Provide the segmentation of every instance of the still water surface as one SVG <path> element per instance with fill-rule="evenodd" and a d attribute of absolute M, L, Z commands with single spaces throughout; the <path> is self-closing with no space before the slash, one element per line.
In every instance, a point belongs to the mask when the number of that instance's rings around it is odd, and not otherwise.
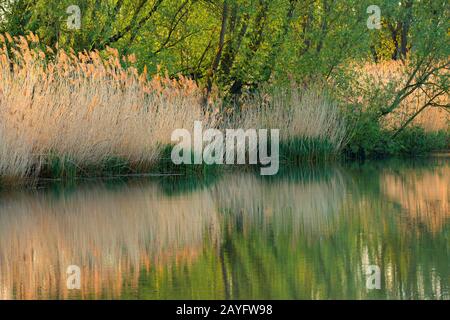
<path fill-rule="evenodd" d="M 398 161 L 306 168 L 285 169 L 275 177 L 262 177 L 250 172 L 233 172 L 196 179 L 179 177 L 121 181 L 96 181 L 67 186 L 53 185 L 34 190 L 0 191 L 0 298 L 7 299 L 313 299 L 450 299 L 450 158 L 442 157 L 412 162 Z M 368 265 L 378 265 L 381 271 L 381 290 L 366 289 L 366 270 Z M 66 269 L 69 265 L 78 265 L 81 269 L 81 290 L 68 290 Z"/>

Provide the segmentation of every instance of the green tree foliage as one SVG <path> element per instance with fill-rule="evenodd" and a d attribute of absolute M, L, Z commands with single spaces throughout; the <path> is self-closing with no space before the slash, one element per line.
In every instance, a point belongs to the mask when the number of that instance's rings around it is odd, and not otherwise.
<path fill-rule="evenodd" d="M 176 70 L 184 64 L 191 71 L 197 71 L 194 57 L 202 58 L 205 49 L 208 58 L 196 62 L 212 62 L 220 45 L 220 32 L 224 33 L 220 61 L 222 72 L 230 71 L 235 63 L 244 65 L 257 57 L 262 69 L 272 67 L 273 59 L 282 53 L 290 53 L 289 60 L 312 60 L 321 59 L 336 60 L 338 55 L 348 54 L 347 47 L 355 49 L 362 43 L 367 50 L 366 9 L 372 1 L 300 0 L 183 0 L 111 0 L 107 1 L 93 0 L 34 1 L 28 0 L 3 0 L 0 9 L 2 13 L 2 30 L 15 34 L 23 34 L 29 31 L 37 32 L 47 44 L 53 44 L 57 41 L 78 50 L 95 48 L 100 49 L 107 45 L 117 46 L 123 50 L 133 50 L 151 55 L 141 57 L 148 62 L 163 62 L 168 58 L 162 51 L 167 51 L 178 58 L 172 72 L 189 70 Z M 448 17 L 448 8 L 445 1 L 419 1 L 407 0 L 403 2 L 385 0 L 378 3 L 381 8 L 384 28 L 372 42 L 380 49 L 379 54 L 384 55 L 381 49 L 383 40 L 390 38 L 395 50 L 389 54 L 395 59 L 406 55 L 413 43 L 420 43 L 424 35 L 428 35 L 430 18 L 433 22 L 433 30 L 445 36 L 446 29 L 439 26 L 440 17 Z M 75 32 L 66 28 L 67 8 L 73 4 L 78 5 L 82 13 L 82 28 Z M 258 70 L 263 78 L 268 76 L 267 71 Z M 331 51 L 318 56 L 325 48 Z M 183 55 L 187 61 L 182 61 Z M 143 45 L 148 47 L 146 52 Z"/>
<path fill-rule="evenodd" d="M 71 48 L 75 51 L 88 50 L 102 50 L 109 46 L 117 48 L 121 54 L 136 54 L 138 67 L 147 66 L 150 73 L 156 73 L 159 69 L 174 77 L 178 74 L 189 76 L 205 87 L 208 95 L 215 86 L 223 96 L 232 98 L 257 91 L 268 83 L 280 85 L 294 81 L 306 85 L 311 81 L 330 80 L 358 88 L 358 84 L 352 83 L 354 62 L 387 59 L 408 60 L 409 76 L 401 88 L 389 84 L 384 87 L 376 86 L 370 89 L 392 93 L 374 111 L 375 117 L 382 117 L 396 109 L 403 100 L 418 90 L 425 90 L 430 99 L 425 108 L 435 105 L 440 96 L 448 94 L 449 45 L 448 45 L 450 9 L 447 0 L 380 0 L 376 1 L 368 0 L 181 0 L 64 0 L 60 1 L 32 0 L 0 0 L 0 31 L 21 36 L 30 31 L 37 33 L 45 45 Z M 380 6 L 382 29 L 369 31 L 366 24 L 369 14 L 366 9 L 373 4 Z M 81 10 L 81 28 L 77 30 L 68 29 L 66 9 L 71 5 L 78 5 Z M 354 96 L 365 94 L 370 97 L 366 92 L 358 92 Z"/>

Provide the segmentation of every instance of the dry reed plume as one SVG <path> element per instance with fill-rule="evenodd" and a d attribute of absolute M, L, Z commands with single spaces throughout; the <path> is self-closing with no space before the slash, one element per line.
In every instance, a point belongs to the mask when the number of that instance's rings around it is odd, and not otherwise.
<path fill-rule="evenodd" d="M 124 159 L 133 165 L 152 164 L 159 156 L 163 145 L 169 143 L 172 130 L 176 128 L 192 128 L 195 120 L 209 118 L 202 113 L 201 92 L 194 82 L 182 77 L 177 80 L 156 76 L 149 81 L 145 71 L 141 74 L 133 67 L 123 68 L 121 63 L 133 63 L 134 57 L 130 56 L 120 59 L 116 50 L 108 48 L 102 57 L 99 52 L 67 53 L 63 50 L 42 49 L 37 36 L 30 34 L 26 37 L 12 38 L 7 34 L 0 38 L 0 176 L 15 178 L 37 176 L 51 155 L 68 159 L 78 166 L 95 165 L 106 159 L 114 157 Z"/>

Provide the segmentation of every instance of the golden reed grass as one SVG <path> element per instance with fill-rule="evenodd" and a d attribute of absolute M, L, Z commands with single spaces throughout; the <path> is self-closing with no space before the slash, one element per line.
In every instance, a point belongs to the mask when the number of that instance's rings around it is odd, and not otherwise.
<path fill-rule="evenodd" d="M 327 85 L 313 85 L 307 88 L 301 88 L 293 82 L 287 90 L 279 90 L 265 96 L 257 103 L 251 99 L 244 106 L 244 116 L 240 119 L 233 119 L 233 125 L 248 128 L 269 128 L 280 129 L 280 140 L 283 142 L 290 142 L 295 139 L 308 139 L 316 141 L 325 141 L 331 144 L 336 153 L 344 146 L 347 133 L 347 125 L 341 109 L 338 103 L 332 99 L 327 90 Z"/>
<path fill-rule="evenodd" d="M 118 157 L 132 164 L 153 164 L 160 154 L 163 145 L 170 143 L 171 132 L 176 128 L 192 128 L 194 120 L 209 119 L 202 110 L 200 89 L 191 80 L 181 77 L 177 80 L 156 76 L 149 80 L 145 71 L 141 74 L 133 67 L 124 68 L 121 63 L 133 63 L 134 56 L 120 58 L 116 50 L 109 48 L 102 55 L 98 52 L 68 53 L 63 50 L 42 49 L 37 36 L 30 34 L 26 37 L 12 37 L 7 34 L 0 37 L 0 176 L 16 178 L 39 174 L 49 155 L 68 158 L 78 166 L 93 165 L 111 157 Z"/>
<path fill-rule="evenodd" d="M 249 99 L 238 116 L 232 116 L 230 121 L 221 121 L 216 109 L 211 113 L 205 112 L 202 103 L 203 91 L 191 80 L 180 76 L 176 80 L 157 75 L 149 78 L 145 69 L 141 74 L 132 66 L 135 56 L 119 57 L 117 50 L 110 48 L 101 53 L 96 51 L 78 53 L 42 47 L 37 36 L 32 34 L 25 37 L 13 37 L 0 35 L 0 176 L 3 181 L 39 175 L 53 157 L 67 159 L 80 168 L 99 165 L 107 159 L 119 158 L 128 162 L 131 167 L 148 167 L 160 160 L 162 150 L 170 141 L 172 131 L 177 128 L 193 129 L 193 121 L 199 120 L 208 127 L 280 129 L 280 140 L 289 142 L 295 139 L 309 139 L 329 142 L 336 152 L 344 146 L 347 134 L 346 122 L 338 105 L 322 86 L 317 85 L 304 90 L 294 85 L 288 90 L 266 95 L 262 100 Z M 382 82 L 400 81 L 405 72 L 401 64 L 394 62 L 364 66 L 363 73 Z M 413 121 L 429 130 L 448 129 L 449 113 L 435 108 L 430 108 Z M 386 124 L 395 127 L 418 109 L 424 97 L 411 96 L 400 108 L 386 119 Z M 220 101 L 216 99 L 211 105 L 220 105 Z"/>
<path fill-rule="evenodd" d="M 110 48 L 101 53 L 96 51 L 78 53 L 42 47 L 37 36 L 32 34 L 25 37 L 13 37 L 0 35 L 0 176 L 3 181 L 39 175 L 53 157 L 66 159 L 79 168 L 98 165 L 109 158 L 119 158 L 136 167 L 142 166 L 149 167 L 160 159 L 162 148 L 169 144 L 172 131 L 177 128 L 192 129 L 194 120 L 201 120 L 205 127 L 219 127 L 219 119 L 216 109 L 211 113 L 205 112 L 202 106 L 202 91 L 193 81 L 181 76 L 175 80 L 157 75 L 152 78 L 148 77 L 145 69 L 140 75 L 134 67 L 123 67 L 122 64 L 132 65 L 135 56 L 119 57 L 117 50 Z M 291 92 L 268 97 L 271 107 L 264 108 L 255 100 L 251 101 L 240 120 L 234 119 L 232 123 L 221 123 L 229 127 L 252 128 L 275 128 L 282 129 L 281 139 L 286 140 L 295 137 L 329 139 L 339 150 L 346 128 L 338 114 L 337 106 L 322 96 L 322 91 L 317 89 L 301 93 L 296 89 Z M 211 105 L 218 105 L 221 101 L 214 101 Z"/>

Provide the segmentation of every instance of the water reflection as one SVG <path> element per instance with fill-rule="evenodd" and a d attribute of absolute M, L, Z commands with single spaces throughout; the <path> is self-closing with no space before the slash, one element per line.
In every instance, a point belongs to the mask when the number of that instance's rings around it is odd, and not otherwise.
<path fill-rule="evenodd" d="M 400 172 L 393 170 L 389 170 L 383 174 L 381 182 L 381 187 L 387 198 L 400 206 L 403 212 L 418 224 L 423 224 L 428 229 L 435 233 L 440 231 L 445 225 L 450 215 L 449 201 L 450 191 L 450 178 L 448 165 L 444 166 L 438 166 L 433 169 L 416 167 L 404 169 Z"/>
<path fill-rule="evenodd" d="M 419 164 L 377 163 L 336 167 L 290 169 L 275 178 L 263 178 L 251 173 L 230 173 L 207 183 L 190 180 L 131 181 L 119 184 L 96 183 L 72 188 L 48 188 L 38 191 L 4 193 L 0 195 L 0 294 L 3 299 L 63 298 L 222 299 L 283 298 L 287 299 L 348 298 L 416 298 L 449 299 L 450 273 L 449 234 L 449 200 L 450 162 L 443 158 Z M 378 264 L 382 271 L 382 290 L 366 290 L 365 266 Z M 72 263 L 82 268 L 82 290 L 66 290 L 66 267 Z"/>
<path fill-rule="evenodd" d="M 70 295 L 66 285 L 66 268 L 74 263 L 82 268 L 82 288 L 80 292 L 82 298 L 91 298 L 98 297 L 109 298 L 120 297 L 125 285 L 137 289 L 140 274 L 142 270 L 161 268 L 168 262 L 191 261 L 201 252 L 205 237 L 209 239 L 208 245 L 214 245 L 220 235 L 217 217 L 217 211 L 207 190 L 197 192 L 193 194 L 167 197 L 154 185 L 131 185 L 122 187 L 117 190 L 108 190 L 105 186 L 98 185 L 56 195 L 44 192 L 12 195 L 2 200 L 0 207 L 0 281 L 2 298 L 44 298 L 51 297 L 66 298 Z"/>

